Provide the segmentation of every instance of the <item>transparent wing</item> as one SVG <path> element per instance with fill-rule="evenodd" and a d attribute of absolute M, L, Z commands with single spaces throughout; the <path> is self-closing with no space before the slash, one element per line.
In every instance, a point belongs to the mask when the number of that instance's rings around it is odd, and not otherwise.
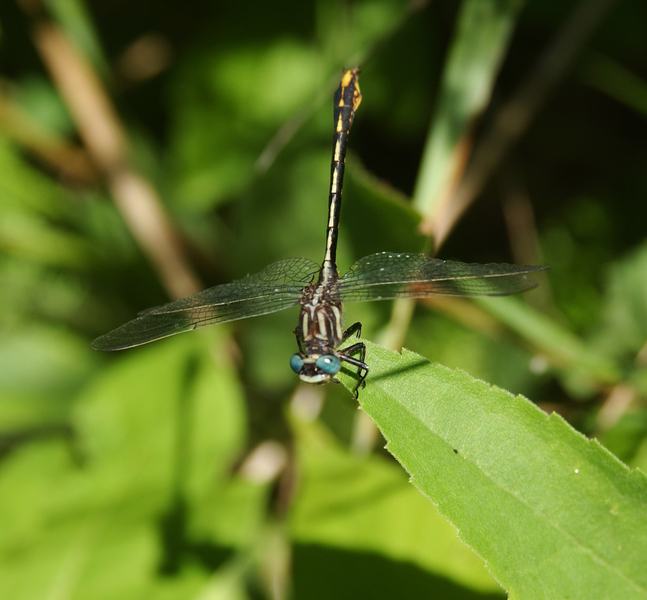
<path fill-rule="evenodd" d="M 144 311 L 139 317 L 92 341 L 91 347 L 96 350 L 118 350 L 136 346 L 197 328 L 261 315 L 283 310 L 298 304 L 304 287 L 312 281 L 321 268 L 314 262 L 304 258 L 292 258 L 273 263 L 258 273 L 228 284 L 213 287 L 186 298 Z"/>
<path fill-rule="evenodd" d="M 367 256 L 357 261 L 345 275 L 339 280 L 337 290 L 339 301 L 363 301 L 402 298 L 420 298 L 435 295 L 474 296 L 491 296 L 515 294 L 536 287 L 538 283 L 527 274 L 546 270 L 547 266 L 521 266 L 506 264 L 472 264 L 436 259 L 423 254 L 393 253 L 385 252 Z"/>

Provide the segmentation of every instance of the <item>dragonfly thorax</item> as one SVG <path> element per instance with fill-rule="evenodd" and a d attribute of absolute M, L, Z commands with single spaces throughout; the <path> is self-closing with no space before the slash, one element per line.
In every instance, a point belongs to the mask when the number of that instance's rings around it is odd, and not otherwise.
<path fill-rule="evenodd" d="M 304 352 L 308 356 L 330 354 L 330 350 L 334 350 L 341 341 L 343 333 L 341 303 L 333 299 L 333 285 L 325 284 L 319 284 L 315 286 L 311 285 L 304 289 L 301 302 L 302 306 L 300 313 L 299 322 L 295 333 L 302 343 Z"/>
<path fill-rule="evenodd" d="M 339 371 L 341 366 L 341 361 L 335 349 L 339 344 L 343 335 L 341 303 L 332 300 L 332 290 L 334 285 L 320 283 L 316 285 L 310 285 L 304 290 L 300 315 L 298 325 L 295 331 L 299 348 L 299 353 L 294 355 L 290 361 L 291 369 L 297 373 L 302 381 L 310 383 L 325 383 L 332 380 Z"/>

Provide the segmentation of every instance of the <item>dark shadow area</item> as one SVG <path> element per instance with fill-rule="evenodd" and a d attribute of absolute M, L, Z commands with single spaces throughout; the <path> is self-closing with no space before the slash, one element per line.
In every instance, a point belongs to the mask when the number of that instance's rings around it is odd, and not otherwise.
<path fill-rule="evenodd" d="M 293 596 L 294 600 L 343 599 L 381 600 L 391 599 L 406 600 L 410 599 L 431 598 L 439 600 L 500 600 L 506 596 L 502 590 L 500 594 L 483 594 L 463 587 L 447 579 L 429 573 L 409 563 L 390 560 L 376 554 L 355 552 L 313 545 L 296 545 L 294 549 L 293 562 Z"/>
<path fill-rule="evenodd" d="M 159 519 L 159 529 L 163 554 L 159 566 L 159 573 L 166 575 L 174 575 L 179 571 L 186 551 L 187 542 L 186 537 L 186 503 L 181 499 L 177 498 L 172 508 L 164 515 Z"/>
<path fill-rule="evenodd" d="M 414 361 L 412 360 L 408 361 L 407 364 L 389 369 L 381 373 L 375 373 L 371 378 L 374 382 L 380 379 L 393 377 L 394 376 L 409 373 L 421 368 L 429 365 L 430 361 L 422 357 Z"/>
<path fill-rule="evenodd" d="M 234 549 L 219 546 L 209 541 L 192 540 L 187 536 L 186 527 L 188 513 L 186 503 L 183 499 L 177 498 L 175 503 L 168 513 L 162 516 L 159 521 L 159 530 L 163 552 L 158 569 L 160 574 L 168 576 L 176 575 L 187 562 L 197 562 L 208 571 L 214 571 L 233 555 Z"/>
<path fill-rule="evenodd" d="M 36 425 L 8 431 L 0 431 L 0 462 L 8 458 L 12 453 L 20 448 L 24 445 L 48 439 L 62 439 L 67 445 L 74 463 L 78 466 L 82 466 L 84 462 L 84 457 L 77 444 L 76 433 L 70 424 L 64 423 L 53 423 L 55 424 Z"/>

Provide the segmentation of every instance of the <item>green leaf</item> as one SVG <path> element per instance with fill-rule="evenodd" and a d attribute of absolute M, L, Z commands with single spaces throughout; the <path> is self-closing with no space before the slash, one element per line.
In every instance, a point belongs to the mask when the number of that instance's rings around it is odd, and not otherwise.
<path fill-rule="evenodd" d="M 51 597 L 98 598 L 192 598 L 207 581 L 208 573 L 199 565 L 185 568 L 168 580 L 158 573 L 170 552 L 178 570 L 205 549 L 213 554 L 230 552 L 227 548 L 246 545 L 254 535 L 264 506 L 264 488 L 230 478 L 231 463 L 243 442 L 245 414 L 231 364 L 226 360 L 224 328 L 212 330 L 213 336 L 192 335 L 123 355 L 77 399 L 72 409 L 75 428 L 72 439 L 52 434 L 14 448 L 5 456 L 0 471 L 0 490 L 11 490 L 0 495 L 0 598 L 22 600 Z M 177 514 L 173 540 L 164 527 Z"/>
<path fill-rule="evenodd" d="M 0 564 L 1 593 L 4 600 L 36 600 L 44 598 L 68 598 L 101 600 L 118 597 L 125 599 L 136 598 L 154 575 L 159 551 L 156 542 L 156 534 L 152 526 L 115 515 L 104 514 L 91 516 L 81 515 L 77 519 L 54 523 L 43 523 L 40 530 L 31 532 L 35 537 L 24 538 L 20 545 L 9 548 Z"/>
<path fill-rule="evenodd" d="M 624 65 L 610 57 L 600 53 L 590 52 L 583 61 L 578 73 L 580 79 L 585 83 L 643 114 L 647 114 L 647 84 L 644 79 L 634 73 Z"/>
<path fill-rule="evenodd" d="M 344 218 L 347 223 L 362 223 L 361 227 L 355 227 L 349 241 L 353 248 L 356 259 L 386 249 L 395 252 L 423 252 L 426 239 L 418 230 L 420 216 L 411 206 L 406 196 L 368 172 L 356 156 L 351 155 L 348 160 L 349 166 L 346 177 L 346 189 L 348 200 L 344 206 Z"/>
<path fill-rule="evenodd" d="M 414 194 L 414 204 L 421 214 L 425 215 L 434 210 L 454 178 L 464 157 L 458 143 L 468 134 L 476 119 L 486 107 L 518 14 L 524 3 L 519 0 L 465 0 L 462 4 L 454 39 L 445 65 L 439 98 L 422 159 L 419 175 Z"/>
<path fill-rule="evenodd" d="M 173 107 L 174 134 L 171 140 L 171 155 L 169 163 L 178 186 L 175 196 L 179 206 L 202 210 L 239 194 L 254 180 L 254 165 L 259 153 L 278 127 L 314 96 L 321 83 L 321 75 L 324 63 L 316 49 L 290 39 L 278 39 L 266 45 L 252 45 L 239 48 L 218 49 L 185 67 L 180 73 L 174 86 L 178 101 Z"/>
<path fill-rule="evenodd" d="M 42 395 L 51 399 L 55 395 L 68 395 L 86 381 L 87 377 L 98 364 L 97 356 L 88 352 L 87 340 L 64 328 L 34 323 L 27 326 L 15 327 L 9 331 L 5 331 L 0 349 L 0 388 L 3 396 L 9 393 L 21 395 Z"/>
<path fill-rule="evenodd" d="M 532 356 L 530 351 L 519 347 L 518 341 L 486 314 L 481 324 L 476 321 L 468 322 L 467 319 L 473 315 L 476 320 L 482 311 L 467 300 L 459 303 L 460 313 L 443 314 L 435 310 L 417 310 L 412 324 L 407 333 L 406 346 L 413 351 L 421 354 L 433 362 L 438 362 L 448 367 L 462 369 L 481 379 L 503 388 L 528 395 L 543 384 L 543 377 L 531 372 Z M 487 321 L 492 320 L 492 327 L 488 329 Z M 466 321 L 457 321 L 464 316 Z"/>
<path fill-rule="evenodd" d="M 586 384 L 586 380 L 593 382 L 612 383 L 618 381 L 620 374 L 618 367 L 612 360 L 591 348 L 576 335 L 554 320 L 540 313 L 535 309 L 516 298 L 510 297 L 498 297 L 496 298 L 477 298 L 473 300 L 547 356 L 555 366 L 567 371 L 573 377 Z"/>
<path fill-rule="evenodd" d="M 293 425 L 297 440 L 297 449 L 302 475 L 302 483 L 290 520 L 293 540 L 302 544 L 316 544 L 339 549 L 376 553 L 393 560 L 410 562 L 427 571 L 471 589 L 483 592 L 500 591 L 499 587 L 486 572 L 481 561 L 458 539 L 454 530 L 407 482 L 406 477 L 398 467 L 381 458 L 354 455 L 342 447 L 323 426 L 317 423 L 302 423 L 293 418 Z"/>
<path fill-rule="evenodd" d="M 368 343 L 367 363 L 372 367 L 366 388 L 360 392 L 360 405 L 378 425 L 388 443 L 387 448 L 412 476 L 412 482 L 457 529 L 462 540 L 487 562 L 489 570 L 513 598 L 647 598 L 647 515 L 644 508 L 647 497 L 647 479 L 642 471 L 631 471 L 597 442 L 577 433 L 558 415 L 547 416 L 525 398 L 497 389 L 460 371 L 452 371 L 405 350 L 401 355 Z M 349 386 L 354 379 L 344 377 Z"/>
<path fill-rule="evenodd" d="M 18 153 L 4 136 L 0 136 L 0 168 L 3 174 L 0 180 L 0 197 L 2 197 L 1 214 L 21 214 L 29 216 L 35 215 L 59 218 L 69 212 L 67 200 L 69 196 L 65 190 L 21 158 Z"/>
<path fill-rule="evenodd" d="M 81 434 L 88 461 L 92 463 L 97 483 L 106 487 L 101 496 L 103 502 L 141 495 L 148 498 L 154 507 L 166 507 L 172 494 L 179 491 L 191 502 L 196 501 L 209 490 L 215 478 L 223 477 L 231 460 L 242 444 L 245 419 L 238 391 L 229 366 L 222 360 L 218 365 L 208 354 L 210 334 L 223 336 L 225 329 L 214 329 L 202 336 L 179 336 L 171 342 L 120 355 L 116 365 L 88 390 L 75 411 L 75 423 Z M 213 351 L 223 352 L 222 347 Z"/>
<path fill-rule="evenodd" d="M 642 243 L 637 249 L 609 266 L 605 294 L 605 306 L 598 330 L 592 340 L 594 347 L 604 351 L 608 355 L 624 360 L 630 364 L 641 350 L 647 338 L 647 281 L 645 277 L 647 270 L 647 243 Z"/>

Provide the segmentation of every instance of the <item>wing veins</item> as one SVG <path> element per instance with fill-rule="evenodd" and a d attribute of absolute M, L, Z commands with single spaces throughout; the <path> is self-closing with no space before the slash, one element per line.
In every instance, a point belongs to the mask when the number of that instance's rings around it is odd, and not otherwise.
<path fill-rule="evenodd" d="M 213 324 L 228 322 L 284 310 L 299 303 L 303 287 L 310 283 L 319 270 L 319 265 L 307 259 L 285 259 L 270 265 L 258 273 L 228 284 L 213 287 L 186 298 L 144 311 L 139 316 L 116 329 L 94 340 L 92 347 L 97 350 L 114 350 L 132 347 Z"/>
<path fill-rule="evenodd" d="M 526 276 L 530 273 L 546 270 L 546 266 L 521 266 L 505 264 L 471 264 L 437 259 L 421 254 L 378 253 L 359 259 L 340 280 L 338 286 L 339 299 L 346 301 L 363 301 L 402 298 L 425 297 L 435 295 L 471 296 L 488 295 L 506 295 L 528 290 L 536 287 L 537 281 Z"/>

